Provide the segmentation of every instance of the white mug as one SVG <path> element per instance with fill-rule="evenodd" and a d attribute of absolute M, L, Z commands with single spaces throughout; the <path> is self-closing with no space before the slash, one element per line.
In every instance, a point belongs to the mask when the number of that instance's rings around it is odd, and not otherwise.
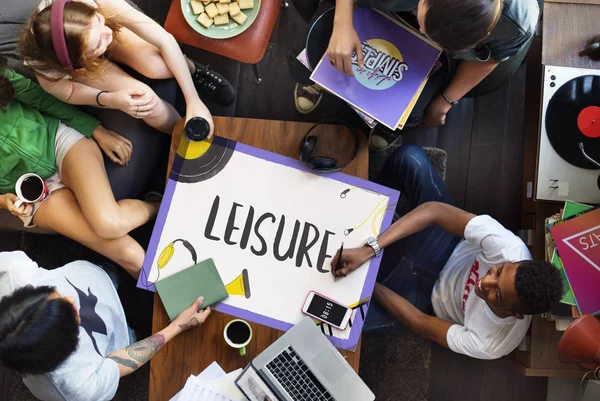
<path fill-rule="evenodd" d="M 26 173 L 21 176 L 17 181 L 15 187 L 15 191 L 18 198 L 19 198 L 14 204 L 15 207 L 18 208 L 22 205 L 27 203 L 31 204 L 46 199 L 49 195 L 48 187 L 44 180 L 41 177 L 34 173 Z M 31 199 L 24 195 L 22 186 L 25 181 L 30 179 L 37 180 L 41 181 L 41 192 L 36 192 L 34 196 L 36 198 Z"/>

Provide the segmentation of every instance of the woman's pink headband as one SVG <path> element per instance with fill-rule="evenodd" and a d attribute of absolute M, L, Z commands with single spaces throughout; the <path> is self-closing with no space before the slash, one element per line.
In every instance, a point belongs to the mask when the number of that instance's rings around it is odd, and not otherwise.
<path fill-rule="evenodd" d="M 64 8 L 66 3 L 69 3 L 73 0 L 54 0 L 51 5 L 50 28 L 52 42 L 55 53 L 62 67 L 69 70 L 73 70 L 73 64 L 68 52 L 64 30 Z"/>

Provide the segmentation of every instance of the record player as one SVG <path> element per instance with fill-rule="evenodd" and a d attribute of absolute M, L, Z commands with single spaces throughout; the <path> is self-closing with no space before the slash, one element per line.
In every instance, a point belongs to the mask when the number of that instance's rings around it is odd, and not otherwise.
<path fill-rule="evenodd" d="M 574 201 L 592 203 L 600 203 L 600 70 L 585 69 L 551 66 L 544 66 L 544 77 L 542 91 L 541 125 L 537 173 L 536 200 L 564 201 L 568 199 Z"/>

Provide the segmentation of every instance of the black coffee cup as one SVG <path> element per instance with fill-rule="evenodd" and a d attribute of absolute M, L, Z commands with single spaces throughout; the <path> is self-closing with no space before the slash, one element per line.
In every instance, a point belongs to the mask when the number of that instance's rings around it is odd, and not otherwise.
<path fill-rule="evenodd" d="M 239 349 L 240 353 L 242 356 L 246 355 L 246 347 L 250 342 L 252 338 L 252 331 L 251 327 L 248 322 L 240 319 L 234 319 L 228 323 L 225 327 L 224 332 L 224 337 L 227 344 L 233 348 Z"/>

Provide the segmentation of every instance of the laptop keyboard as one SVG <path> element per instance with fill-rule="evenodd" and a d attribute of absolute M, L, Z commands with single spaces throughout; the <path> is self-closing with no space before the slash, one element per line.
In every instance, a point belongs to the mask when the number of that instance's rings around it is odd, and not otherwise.
<path fill-rule="evenodd" d="M 295 401 L 333 401 L 334 399 L 313 374 L 308 367 L 296 353 L 292 347 L 290 345 L 274 358 L 266 365 L 266 369 L 276 378 L 278 382 L 286 391 L 291 398 Z"/>

